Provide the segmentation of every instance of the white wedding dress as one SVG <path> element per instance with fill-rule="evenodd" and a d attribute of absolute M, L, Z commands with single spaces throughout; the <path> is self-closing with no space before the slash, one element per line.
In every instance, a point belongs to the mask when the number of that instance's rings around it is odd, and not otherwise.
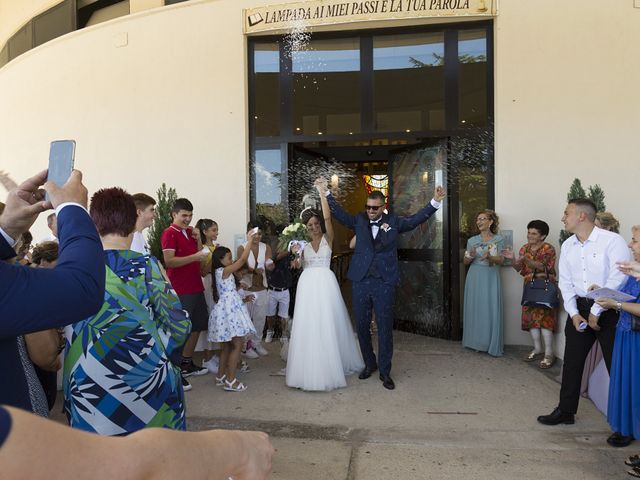
<path fill-rule="evenodd" d="M 309 242 L 303 251 L 304 267 L 297 286 L 294 316 L 290 340 L 286 373 L 286 384 L 291 387 L 312 391 L 326 391 L 346 386 L 345 376 L 361 371 L 364 367 L 362 356 L 335 276 L 330 267 L 332 251 L 324 235 L 316 253 Z"/>

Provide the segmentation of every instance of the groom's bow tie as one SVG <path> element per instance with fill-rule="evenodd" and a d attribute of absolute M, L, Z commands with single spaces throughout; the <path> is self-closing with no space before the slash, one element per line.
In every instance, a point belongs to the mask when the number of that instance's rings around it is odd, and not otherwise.
<path fill-rule="evenodd" d="M 377 225 L 380 221 L 380 219 L 376 220 L 370 220 L 370 224 L 375 225 Z"/>

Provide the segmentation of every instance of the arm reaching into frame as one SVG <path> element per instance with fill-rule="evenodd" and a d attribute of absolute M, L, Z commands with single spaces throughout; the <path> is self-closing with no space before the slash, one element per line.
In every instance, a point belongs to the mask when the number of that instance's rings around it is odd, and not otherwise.
<path fill-rule="evenodd" d="M 0 425 L 3 430 L 10 429 L 4 441 L 0 438 L 0 479 L 26 478 L 35 479 L 62 480 L 73 478 L 91 478 L 95 480 L 109 480 L 113 478 L 172 480 L 181 476 L 188 471 L 190 480 L 265 480 L 269 478 L 274 450 L 266 434 L 259 432 L 216 430 L 200 432 L 185 432 L 156 428 L 145 429 L 124 437 L 100 436 L 80 431 L 14 408 L 0 406 Z"/>
<path fill-rule="evenodd" d="M 0 253 L 4 256 L 12 250 L 5 235 L 14 236 L 29 228 L 40 212 L 54 205 L 57 214 L 60 243 L 60 253 L 57 265 L 52 269 L 32 269 L 0 262 L 0 337 L 10 337 L 46 329 L 60 327 L 73 323 L 96 313 L 103 304 L 105 277 L 104 251 L 95 226 L 86 210 L 87 200 L 87 189 L 82 183 L 82 173 L 74 169 L 66 184 L 61 188 L 48 181 L 44 187 L 48 192 L 52 202 L 43 201 L 44 191 L 40 188 L 46 179 L 47 172 L 43 171 L 27 180 L 9 194 L 4 212 L 0 217 Z"/>

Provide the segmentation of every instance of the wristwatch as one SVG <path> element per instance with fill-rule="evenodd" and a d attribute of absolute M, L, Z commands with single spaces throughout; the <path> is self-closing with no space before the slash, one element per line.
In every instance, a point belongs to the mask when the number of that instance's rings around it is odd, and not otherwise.
<path fill-rule="evenodd" d="M 622 307 L 622 303 L 618 301 L 617 303 L 616 301 L 615 308 L 618 313 L 619 312 L 621 311 Z"/>

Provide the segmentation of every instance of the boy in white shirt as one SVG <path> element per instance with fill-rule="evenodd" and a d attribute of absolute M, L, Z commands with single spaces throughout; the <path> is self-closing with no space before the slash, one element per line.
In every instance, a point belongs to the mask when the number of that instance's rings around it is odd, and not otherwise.
<path fill-rule="evenodd" d="M 143 193 L 137 193 L 132 196 L 137 210 L 137 218 L 136 225 L 130 250 L 138 252 L 146 255 L 150 254 L 149 248 L 142 233 L 144 229 L 148 228 L 153 224 L 156 215 L 155 210 L 156 201 L 148 195 Z"/>

